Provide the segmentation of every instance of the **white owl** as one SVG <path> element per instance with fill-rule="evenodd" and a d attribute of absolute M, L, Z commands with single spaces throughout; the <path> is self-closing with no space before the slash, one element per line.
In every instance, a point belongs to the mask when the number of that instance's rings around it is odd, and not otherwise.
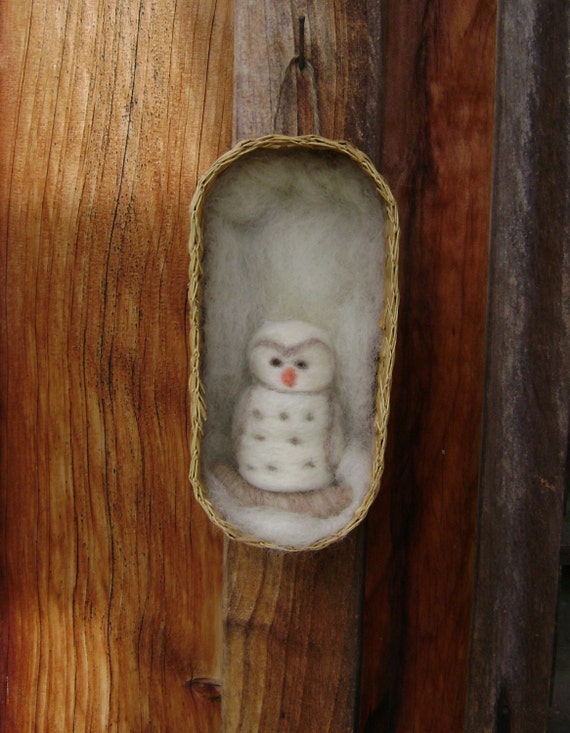
<path fill-rule="evenodd" d="M 302 321 L 267 322 L 252 338 L 248 352 L 250 370 L 254 380 L 239 399 L 234 415 L 233 438 L 239 473 L 253 486 L 272 492 L 294 492 L 320 489 L 331 485 L 344 447 L 339 407 L 333 395 L 334 355 L 330 340 L 323 330 Z"/>

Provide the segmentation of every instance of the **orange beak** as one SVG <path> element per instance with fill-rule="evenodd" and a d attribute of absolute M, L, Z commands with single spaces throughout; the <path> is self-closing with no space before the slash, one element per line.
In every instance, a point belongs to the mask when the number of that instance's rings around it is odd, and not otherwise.
<path fill-rule="evenodd" d="M 281 375 L 281 380 L 284 385 L 289 388 L 293 387 L 295 383 L 297 378 L 297 374 L 294 368 L 290 367 L 284 369 Z"/>

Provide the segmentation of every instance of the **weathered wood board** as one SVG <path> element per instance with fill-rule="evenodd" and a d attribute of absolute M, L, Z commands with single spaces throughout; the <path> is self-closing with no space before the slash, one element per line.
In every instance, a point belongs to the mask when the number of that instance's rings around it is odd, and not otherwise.
<path fill-rule="evenodd" d="M 1 642 L 0 729 L 6 731 L 219 731 L 219 694 L 208 680 L 220 678 L 222 542 L 194 503 L 188 482 L 187 375 L 188 371 L 186 319 L 188 207 L 198 175 L 231 143 L 232 58 L 224 50 L 232 44 L 232 17 L 229 3 L 179 3 L 173 1 L 7 0 L 0 6 L 0 104 L 2 111 L 0 161 L 1 301 L 1 425 L 0 554 Z"/>
<path fill-rule="evenodd" d="M 319 552 L 287 555 L 229 542 L 226 551 L 225 598 L 224 730 L 228 731 L 323 731 L 352 733 L 356 727 L 359 673 L 363 551 L 363 530 L 358 528 L 347 540 Z M 377 159 L 379 132 L 376 93 L 380 79 L 379 9 L 372 10 L 363 2 L 342 2 L 330 6 L 314 2 L 270 5 L 236 0 L 235 63 L 236 68 L 234 141 L 275 131 L 293 134 L 314 132 L 309 85 L 294 66 L 280 93 L 284 69 L 298 48 L 298 16 L 305 15 L 305 52 L 315 66 L 321 131 L 327 137 L 351 141 Z"/>
<path fill-rule="evenodd" d="M 383 74 L 381 167 L 398 201 L 402 231 L 400 250 L 400 323 L 384 484 L 369 519 L 362 680 L 362 730 L 371 731 L 458 733 L 463 727 L 467 684 L 480 451 L 480 433 L 483 393 L 489 226 L 492 173 L 496 14 L 496 0 L 403 3 L 389 0 L 383 6 L 384 70 Z"/>
<path fill-rule="evenodd" d="M 513 733 L 540 733 L 546 729 L 552 666 L 570 405 L 570 154 L 569 46 L 570 8 L 564 0 L 508 0 L 501 4 L 498 25 L 498 61 L 494 187 L 490 259 L 488 344 L 477 578 L 475 589 L 467 732 L 482 733 L 504 730 Z"/>

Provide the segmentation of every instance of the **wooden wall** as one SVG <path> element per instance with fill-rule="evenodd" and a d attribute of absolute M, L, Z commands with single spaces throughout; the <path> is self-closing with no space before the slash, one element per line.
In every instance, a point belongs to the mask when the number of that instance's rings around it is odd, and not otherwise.
<path fill-rule="evenodd" d="M 219 691 L 207 681 L 219 680 L 221 660 L 221 543 L 193 502 L 188 481 L 186 313 L 188 206 L 198 176 L 230 143 L 232 82 L 232 23 L 230 3 L 133 2 L 90 0 L 6 0 L 0 7 L 1 95 L 2 378 L 2 472 L 0 549 L 2 628 L 0 728 L 5 731 L 219 731 Z"/>
<path fill-rule="evenodd" d="M 369 731 L 458 731 L 462 730 L 467 679 L 477 505 L 480 426 L 483 392 L 489 217 L 492 176 L 495 22 L 496 0 L 402 3 L 389 0 L 384 5 L 385 68 L 384 72 L 382 169 L 396 193 L 401 219 L 401 303 L 399 337 L 385 481 L 369 522 L 363 660 L 363 723 Z"/>
<path fill-rule="evenodd" d="M 546 729 L 554 646 L 564 492 L 568 490 L 568 437 L 570 405 L 570 115 L 568 84 L 570 77 L 570 7 L 565 0 L 503 0 L 498 19 L 496 134 L 490 251 L 488 340 L 480 499 L 478 564 L 475 588 L 466 732 L 477 733 L 506 730 L 516 733 L 540 733 Z"/>
<path fill-rule="evenodd" d="M 227 545 L 224 602 L 225 657 L 223 711 L 226 731 L 331 731 L 349 733 L 357 729 L 364 555 L 364 532 L 361 526 L 344 541 L 315 553 L 291 554 L 265 551 L 232 542 Z M 290 134 L 312 133 L 315 129 L 310 100 L 312 90 L 317 93 L 322 134 L 333 139 L 348 139 L 377 159 L 379 145 L 379 110 L 376 100 L 380 85 L 381 55 L 379 7 L 361 1 L 340 3 L 298 2 L 268 6 L 260 2 L 235 0 L 235 50 L 234 140 L 266 134 L 275 131 Z M 309 75 L 302 76 L 294 64 L 282 84 L 284 71 L 299 46 L 299 15 L 305 15 L 305 51 L 317 70 L 315 90 Z M 365 108 L 369 114 L 358 115 Z"/>
<path fill-rule="evenodd" d="M 152 0 L 5 0 L 0 7 L 0 230 L 1 234 L 0 511 L 0 731 L 234 731 L 348 731 L 358 726 L 365 733 L 457 733 L 466 727 L 493 726 L 505 674 L 482 681 L 494 587 L 481 565 L 475 582 L 481 428 L 484 401 L 489 429 L 489 384 L 485 380 L 490 220 L 495 220 L 491 266 L 501 243 L 500 197 L 492 200 L 497 32 L 501 59 L 509 59 L 507 37 L 517 38 L 517 8 L 506 0 L 498 23 L 496 0 L 277 2 Z M 401 207 L 401 317 L 385 480 L 366 526 L 332 549 L 298 558 L 230 545 L 225 549 L 225 591 L 222 587 L 223 541 L 194 502 L 187 481 L 188 453 L 186 312 L 188 207 L 197 178 L 239 136 L 270 132 L 283 68 L 298 43 L 296 18 L 306 14 L 307 52 L 316 69 L 323 134 L 347 138 L 367 151 L 386 176 Z M 569 290 L 562 276 L 549 291 L 549 274 L 569 266 L 556 247 L 540 251 L 540 291 L 527 290 L 532 303 L 546 297 L 560 343 L 565 332 L 556 304 Z M 532 117 L 533 131 L 556 128 L 556 93 L 565 78 L 543 33 L 529 31 L 524 40 L 539 45 L 556 80 L 536 82 L 549 113 Z M 550 358 L 541 383 L 559 377 L 558 411 L 567 397 L 562 346 L 552 341 L 532 359 Z M 564 47 L 563 27 L 541 0 L 524 0 L 532 29 L 558 27 L 554 47 Z M 281 123 L 307 131 L 311 118 L 302 84 L 298 108 L 290 88 Z M 543 193 L 540 226 L 568 219 L 563 200 Z M 562 179 L 569 169 L 545 142 L 538 158 Z M 492 513 L 482 511 L 479 558 L 494 541 Z M 492 498 L 496 483 L 487 464 L 483 491 Z M 560 242 L 565 230 L 553 224 L 545 241 Z M 529 319 L 531 335 L 540 332 L 541 313 Z M 559 438 L 564 428 L 554 419 L 549 435 Z M 475 643 L 469 678 L 472 613 Z M 510 627 L 511 651 L 522 637 Z M 545 216 L 550 201 L 557 203 L 554 219 Z M 505 118 L 501 139 L 509 141 L 509 121 Z M 525 616 L 524 634 L 531 632 L 532 613 Z M 474 587 L 488 603 L 474 604 Z M 535 411 L 548 404 L 546 387 Z M 502 94 L 512 87 L 500 76 Z M 490 711 L 478 704 L 487 694 Z"/>

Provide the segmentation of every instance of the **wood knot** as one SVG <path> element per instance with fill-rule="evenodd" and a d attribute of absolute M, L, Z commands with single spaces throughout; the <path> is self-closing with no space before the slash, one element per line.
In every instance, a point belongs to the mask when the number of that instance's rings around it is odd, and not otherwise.
<path fill-rule="evenodd" d="M 221 683 L 220 681 L 205 677 L 196 677 L 188 680 L 186 684 L 190 689 L 191 693 L 204 700 L 210 702 L 216 702 L 221 701 Z"/>

